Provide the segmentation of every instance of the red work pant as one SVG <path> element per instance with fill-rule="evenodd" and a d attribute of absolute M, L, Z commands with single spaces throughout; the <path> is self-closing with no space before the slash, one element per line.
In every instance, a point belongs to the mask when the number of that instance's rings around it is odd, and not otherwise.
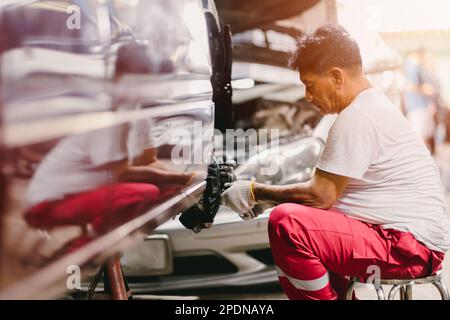
<path fill-rule="evenodd" d="M 430 250 L 414 238 L 411 233 L 402 232 L 390 229 L 386 231 L 379 226 L 369 224 L 351 218 L 342 213 L 318 209 L 296 204 L 287 203 L 280 205 L 273 209 L 270 215 L 268 229 L 271 248 L 278 272 L 280 283 L 289 299 L 332 300 L 345 298 L 345 293 L 348 282 L 345 276 L 355 276 L 364 281 L 372 275 L 374 268 L 378 268 L 381 278 L 411 278 L 427 276 L 439 270 L 445 253 Z"/>
<path fill-rule="evenodd" d="M 130 220 L 145 212 L 151 205 L 162 199 L 162 194 L 159 188 L 152 184 L 140 183 L 119 183 L 102 186 L 90 191 L 72 195 L 60 200 L 42 202 L 31 208 L 25 214 L 25 218 L 29 225 L 36 228 L 47 229 L 51 229 L 58 226 L 78 225 L 82 226 L 90 224 L 97 233 L 102 233 Z"/>
<path fill-rule="evenodd" d="M 93 231 L 98 235 L 105 233 L 119 226 L 144 213 L 153 205 L 171 196 L 178 191 L 178 188 L 173 187 L 162 190 L 155 185 L 144 183 L 118 183 L 101 186 L 92 190 L 77 194 L 70 195 L 61 200 L 47 201 L 42 202 L 29 209 L 24 216 L 28 224 L 32 227 L 50 230 L 55 227 L 64 226 L 91 226 Z M 67 253 L 73 252 L 91 241 L 95 235 L 91 234 L 83 234 L 78 237 L 67 242 L 54 256 L 56 258 Z"/>

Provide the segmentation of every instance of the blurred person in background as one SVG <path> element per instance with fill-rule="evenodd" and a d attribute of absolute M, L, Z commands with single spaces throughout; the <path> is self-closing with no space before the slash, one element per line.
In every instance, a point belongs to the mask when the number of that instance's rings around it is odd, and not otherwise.
<path fill-rule="evenodd" d="M 432 86 L 433 91 L 431 97 L 431 102 L 432 110 L 434 110 L 435 131 L 434 135 L 435 141 L 435 146 L 437 147 L 439 143 L 443 143 L 446 137 L 446 127 L 445 120 L 448 108 L 442 97 L 441 92 L 441 84 L 435 70 L 435 57 L 431 53 L 427 53 L 425 59 L 425 64 L 424 73 L 426 81 Z"/>
<path fill-rule="evenodd" d="M 425 143 L 432 154 L 434 154 L 436 145 L 435 136 L 437 125 L 439 102 L 439 92 L 440 86 L 437 78 L 433 71 L 430 56 L 422 46 L 409 54 L 405 62 L 404 71 L 405 71 L 406 83 L 404 101 L 404 105 L 407 118 L 413 128 Z"/>

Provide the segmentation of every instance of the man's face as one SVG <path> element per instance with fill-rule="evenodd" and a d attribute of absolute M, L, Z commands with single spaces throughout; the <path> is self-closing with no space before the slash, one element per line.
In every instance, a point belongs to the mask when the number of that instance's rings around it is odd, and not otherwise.
<path fill-rule="evenodd" d="M 313 72 L 302 72 L 299 79 L 305 84 L 306 88 L 305 99 L 315 105 L 323 115 L 327 114 L 338 113 L 340 109 L 339 99 L 340 87 L 337 85 L 336 80 L 329 72 L 325 72 L 322 74 L 317 74 Z"/>

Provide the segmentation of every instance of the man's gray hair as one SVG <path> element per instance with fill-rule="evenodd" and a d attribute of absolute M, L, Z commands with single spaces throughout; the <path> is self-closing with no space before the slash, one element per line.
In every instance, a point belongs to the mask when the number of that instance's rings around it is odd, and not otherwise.
<path fill-rule="evenodd" d="M 362 68 L 362 61 L 359 47 L 355 40 L 350 35 L 346 29 L 339 25 L 326 25 L 317 29 L 311 33 L 307 33 L 297 39 L 297 48 L 289 62 L 290 67 L 300 72 L 310 71 L 316 73 L 322 73 L 333 67 L 348 68 Z"/>

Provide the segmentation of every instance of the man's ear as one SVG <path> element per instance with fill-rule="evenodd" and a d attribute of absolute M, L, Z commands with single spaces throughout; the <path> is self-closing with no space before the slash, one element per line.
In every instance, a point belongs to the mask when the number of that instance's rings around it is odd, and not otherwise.
<path fill-rule="evenodd" d="M 343 72 L 340 68 L 334 67 L 329 70 L 329 73 L 332 79 L 335 83 L 337 85 L 342 85 L 344 81 L 344 76 Z"/>

